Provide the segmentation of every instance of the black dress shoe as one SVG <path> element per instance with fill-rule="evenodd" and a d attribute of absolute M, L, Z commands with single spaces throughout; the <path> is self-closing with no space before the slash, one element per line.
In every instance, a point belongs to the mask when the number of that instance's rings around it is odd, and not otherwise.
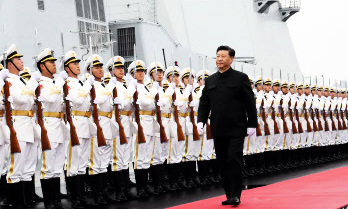
<path fill-rule="evenodd" d="M 240 198 L 236 197 L 231 197 L 233 198 L 227 199 L 227 200 L 222 202 L 222 205 L 232 205 L 236 206 L 240 204 L 241 203 Z"/>

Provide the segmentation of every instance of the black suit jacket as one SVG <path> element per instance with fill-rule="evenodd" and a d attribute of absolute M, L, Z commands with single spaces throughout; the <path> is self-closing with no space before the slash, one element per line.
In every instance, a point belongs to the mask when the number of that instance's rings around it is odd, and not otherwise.
<path fill-rule="evenodd" d="M 198 110 L 198 122 L 206 123 L 206 122 L 211 111 L 211 131 L 213 137 L 224 137 L 228 136 L 235 137 L 241 137 L 246 136 L 248 127 L 257 127 L 257 115 L 254 94 L 251 88 L 249 79 L 247 75 L 231 68 L 224 73 L 216 72 L 205 80 L 205 87 L 203 90 Z"/>

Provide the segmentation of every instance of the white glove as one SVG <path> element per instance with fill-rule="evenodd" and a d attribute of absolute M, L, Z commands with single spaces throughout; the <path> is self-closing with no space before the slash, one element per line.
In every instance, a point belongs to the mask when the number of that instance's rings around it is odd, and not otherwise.
<path fill-rule="evenodd" d="M 162 100 L 158 100 L 157 105 L 157 106 L 162 107 L 163 107 L 164 103 Z"/>
<path fill-rule="evenodd" d="M 117 80 L 116 77 L 112 77 L 110 80 L 110 81 L 112 84 L 116 84 Z"/>
<path fill-rule="evenodd" d="M 191 93 L 193 89 L 192 85 L 188 84 L 186 87 L 187 90 Z"/>
<path fill-rule="evenodd" d="M 159 84 L 156 80 L 156 82 L 153 82 L 152 88 L 155 88 L 157 90 L 159 88 Z"/>
<path fill-rule="evenodd" d="M 8 100 L 12 105 L 13 103 L 13 98 L 14 97 L 10 96 L 9 95 Z"/>
<path fill-rule="evenodd" d="M 174 83 L 170 83 L 169 86 L 170 88 L 175 89 L 176 88 L 176 84 Z"/>
<path fill-rule="evenodd" d="M 137 88 L 137 86 L 138 84 L 136 79 L 132 79 L 130 83 L 130 86 L 134 86 L 132 87 Z"/>
<path fill-rule="evenodd" d="M 98 105 L 100 102 L 98 99 L 98 97 L 96 97 L 94 101 L 93 102 L 93 103 Z"/>
<path fill-rule="evenodd" d="M 121 105 L 122 104 L 122 100 L 118 97 L 117 96 L 114 100 L 114 104 Z"/>
<path fill-rule="evenodd" d="M 8 69 L 5 69 L 4 67 L 4 69 L 0 71 L 0 79 L 4 80 L 4 81 L 8 78 L 9 74 L 9 73 Z"/>
<path fill-rule="evenodd" d="M 253 136 L 256 132 L 256 128 L 247 128 L 247 132 L 248 136 Z"/>
<path fill-rule="evenodd" d="M 95 80 L 94 76 L 91 74 L 88 79 L 88 82 L 91 84 L 89 85 L 93 85 Z"/>
<path fill-rule="evenodd" d="M 72 97 L 69 95 L 67 95 L 65 99 L 69 101 L 73 101 Z"/>
<path fill-rule="evenodd" d="M 42 96 L 41 95 L 36 99 L 40 102 L 43 102 L 44 100 Z"/>
<path fill-rule="evenodd" d="M 183 101 L 181 101 L 175 100 L 174 103 L 175 106 L 182 106 L 183 105 Z"/>
<path fill-rule="evenodd" d="M 61 71 L 59 74 L 59 78 L 63 79 L 65 81 L 68 77 L 68 75 L 66 71 Z"/>
<path fill-rule="evenodd" d="M 32 79 L 36 81 L 37 82 L 38 82 L 42 75 L 39 71 L 36 71 L 32 73 L 31 78 Z"/>
<path fill-rule="evenodd" d="M 196 107 L 196 102 L 195 101 L 191 101 L 190 103 L 190 107 Z"/>
<path fill-rule="evenodd" d="M 197 127 L 199 135 L 203 135 L 204 133 L 204 126 L 202 122 L 199 122 L 197 125 Z"/>

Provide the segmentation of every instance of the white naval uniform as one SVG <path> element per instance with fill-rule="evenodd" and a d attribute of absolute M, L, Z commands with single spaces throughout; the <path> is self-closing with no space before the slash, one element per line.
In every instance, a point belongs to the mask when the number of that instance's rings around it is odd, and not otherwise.
<path fill-rule="evenodd" d="M 42 100 L 42 109 L 44 117 L 43 118 L 45 128 L 46 128 L 51 150 L 46 150 L 42 152 L 42 160 L 41 175 L 41 179 L 59 178 L 63 171 L 65 160 L 66 139 L 70 138 L 69 131 L 65 124 L 64 118 L 62 118 L 64 110 L 63 91 L 63 86 L 65 83 L 64 79 L 58 78 L 54 84 L 53 79 L 43 76 L 42 76 L 39 81 L 41 91 L 40 96 Z"/>
<path fill-rule="evenodd" d="M 320 130 L 319 146 L 326 146 L 326 137 L 325 124 L 323 116 L 323 112 L 325 107 L 325 97 L 323 96 L 321 96 L 318 101 L 319 101 L 318 108 L 319 114 L 319 116 L 320 114 L 319 119 L 322 125 L 323 130 L 321 132 Z"/>
<path fill-rule="evenodd" d="M 30 116 L 21 116 L 12 114 L 13 125 L 16 132 L 21 151 L 21 153 L 17 153 L 11 154 L 11 163 L 8 172 L 7 179 L 8 183 L 16 183 L 22 181 L 31 181 L 33 175 L 35 171 L 37 160 L 37 153 L 38 141 L 40 138 L 40 133 L 37 126 L 35 119 L 33 116 L 33 112 L 30 112 Z M 37 81 L 31 80 L 25 84 L 18 75 L 10 74 L 7 80 L 9 82 L 10 90 L 10 94 L 13 99 L 13 110 L 33 111 L 35 102 L 34 101 L 35 94 L 35 90 L 38 85 Z"/>
<path fill-rule="evenodd" d="M 308 132 L 307 121 L 306 122 L 306 128 L 307 130 L 306 139 L 307 137 L 305 147 L 312 147 L 314 136 L 314 130 L 313 121 L 311 117 L 311 112 L 313 108 L 311 108 L 312 104 L 312 96 L 310 95 L 305 97 L 305 102 L 306 106 L 305 107 L 307 111 L 307 113 L 308 121 L 312 129 L 312 132 Z"/>
<path fill-rule="evenodd" d="M 76 128 L 77 135 L 79 139 L 80 145 L 72 146 L 71 141 L 69 143 L 67 153 L 67 176 L 71 176 L 82 175 L 86 173 L 86 169 L 89 163 L 91 144 L 91 137 L 96 135 L 96 125 L 92 122 L 92 118 L 87 115 L 85 116 L 72 115 L 72 119 Z M 72 101 L 70 102 L 72 106 L 71 109 L 72 113 L 75 111 L 88 112 L 90 111 L 90 100 L 91 102 L 90 94 L 91 86 L 88 81 L 83 84 L 76 78 L 68 77 L 66 81 L 67 81 L 69 92 L 68 97 L 70 97 Z"/>
<path fill-rule="evenodd" d="M 155 135 L 159 130 L 158 124 L 155 120 L 155 116 L 154 113 L 156 108 L 155 103 L 155 95 L 157 94 L 157 90 L 154 88 L 150 89 L 143 85 L 144 84 L 137 84 L 138 98 L 137 103 L 139 104 L 140 116 L 140 122 L 143 128 L 144 133 L 146 142 L 144 143 L 139 143 L 137 138 L 136 144 L 135 161 L 135 169 L 148 169 L 152 165 L 156 165 L 159 158 L 154 156 L 156 152 L 156 156 L 159 156 L 160 151 L 154 149 L 156 141 L 158 144 L 158 140 L 155 139 Z M 141 111 L 146 111 L 147 113 L 152 112 L 154 114 L 141 114 Z"/>
<path fill-rule="evenodd" d="M 269 93 L 265 93 L 264 96 L 264 105 L 263 107 L 265 112 L 266 120 L 267 123 L 269 128 L 270 134 L 269 136 L 266 136 L 265 151 L 273 151 L 274 146 L 275 146 L 274 127 L 274 122 L 271 115 L 272 113 L 271 106 L 274 99 L 273 96 L 273 91 L 271 94 L 271 92 Z"/>
<path fill-rule="evenodd" d="M 0 119 L 0 176 L 7 173 L 7 166 L 9 154 L 9 146 L 8 146 L 10 142 L 10 132 L 8 127 L 6 123 L 5 111 L 4 98 L 3 92 L 0 92 L 0 110 L 1 114 Z M 0 89 L 3 89 L 4 83 L 4 82 L 1 78 L 0 81 Z"/>
<path fill-rule="evenodd" d="M 297 104 L 296 108 L 298 112 L 299 120 L 300 121 L 296 121 L 301 124 L 303 131 L 303 133 L 299 133 L 300 135 L 300 140 L 298 144 L 298 148 L 303 148 L 306 146 L 307 134 L 307 123 L 304 117 L 304 110 L 305 96 L 304 94 L 302 95 L 297 97 Z"/>
<path fill-rule="evenodd" d="M 283 148 L 284 142 L 284 138 L 283 121 L 280 115 L 280 101 L 282 97 L 282 92 L 280 91 L 279 90 L 278 94 L 274 95 L 273 107 L 275 112 L 275 121 L 273 122 L 277 123 L 279 130 L 280 133 L 278 134 L 274 134 L 274 145 L 273 150 L 275 151 L 282 150 Z"/>
<path fill-rule="evenodd" d="M 330 96 L 325 98 L 324 108 L 326 119 L 327 125 L 328 123 L 329 131 L 325 131 L 325 125 L 324 128 L 324 146 L 328 146 L 331 145 L 332 141 L 332 122 L 329 115 L 330 111 L 329 109 L 331 104 L 331 98 Z M 323 123 L 324 125 L 326 124 L 324 123 Z"/>
<path fill-rule="evenodd" d="M 263 91 L 261 91 L 257 93 L 256 98 L 256 104 L 258 120 L 258 123 L 260 127 L 262 134 L 261 136 L 256 136 L 256 142 L 255 153 L 263 153 L 265 150 L 266 142 L 266 138 L 267 138 L 264 134 L 264 122 L 262 119 L 261 110 L 261 106 L 263 98 Z"/>
<path fill-rule="evenodd" d="M 297 99 L 297 95 L 296 94 L 292 94 L 291 96 L 290 94 L 290 107 L 288 107 L 292 110 L 292 114 L 293 118 L 292 119 L 296 127 L 298 133 L 294 133 L 292 134 L 291 147 L 290 145 L 291 150 L 294 150 L 299 148 L 299 144 L 301 139 L 301 134 L 299 133 L 298 126 L 298 122 L 296 118 L 295 109 L 296 108 L 295 106 L 298 101 Z"/>
<path fill-rule="evenodd" d="M 292 122 L 289 115 L 290 110 L 289 107 L 290 95 L 289 93 L 287 94 L 282 96 L 282 100 L 283 100 L 281 109 L 282 107 L 284 114 L 284 118 L 286 122 L 287 128 L 288 126 L 289 133 L 284 133 L 283 142 L 283 146 L 282 149 L 285 150 L 290 150 L 293 136 L 292 127 Z M 283 132 L 284 132 L 284 128 L 282 125 Z"/>
<path fill-rule="evenodd" d="M 116 132 L 118 132 L 118 125 L 112 121 L 113 117 L 113 93 L 112 95 L 113 88 L 106 88 L 100 81 L 95 81 L 94 84 L 98 109 L 98 119 L 107 145 L 99 147 L 98 142 L 97 135 L 94 135 L 91 139 L 90 159 L 89 170 L 89 175 L 94 175 L 104 173 L 106 173 L 113 153 L 113 140 L 116 136 Z"/>
<path fill-rule="evenodd" d="M 336 145 L 339 140 L 338 138 L 339 134 L 338 126 L 338 122 L 336 114 L 337 103 L 338 101 L 337 102 L 337 97 L 333 97 L 335 98 L 331 99 L 331 105 L 330 109 L 332 116 L 332 124 L 335 124 L 336 130 L 333 130 L 332 133 L 331 137 L 331 141 L 330 145 Z M 331 117 L 330 118 L 331 120 Z"/>
<path fill-rule="evenodd" d="M 129 168 L 129 162 L 131 162 L 132 156 L 131 152 L 134 147 L 132 146 L 136 143 L 134 141 L 133 134 L 137 134 L 137 129 L 135 125 L 132 117 L 132 113 L 134 109 L 133 106 L 133 96 L 136 90 L 133 86 L 127 86 L 122 83 L 117 81 L 115 86 L 111 81 L 106 87 L 113 90 L 116 86 L 117 92 L 117 96 L 122 100 L 122 105 L 119 105 L 120 117 L 121 122 L 124 128 L 125 133 L 127 140 L 126 144 L 120 144 L 119 130 L 116 131 L 116 136 L 113 140 L 112 168 L 112 171 L 118 171 L 125 170 Z M 112 122 L 117 125 L 115 115 L 113 114 Z"/>
<path fill-rule="evenodd" d="M 189 113 L 186 119 L 186 137 L 187 135 L 185 154 L 183 158 L 183 162 L 190 161 L 197 161 L 200 154 L 204 136 L 205 135 L 207 134 L 200 135 L 200 140 L 193 140 L 193 123 L 192 123 L 189 115 L 190 113 L 190 104 L 189 107 L 188 111 Z M 201 91 L 196 92 L 192 90 L 192 100 L 195 105 L 193 108 L 195 114 L 198 112 L 199 100 L 201 96 Z M 194 116 L 194 119 L 197 126 L 197 116 Z M 187 91 L 186 88 L 185 91 Z"/>
<path fill-rule="evenodd" d="M 319 121 L 317 117 L 316 110 L 320 109 L 319 108 L 319 100 L 317 95 L 315 95 L 311 97 L 312 99 L 312 111 L 314 111 L 314 120 L 317 125 L 318 129 L 319 130 L 313 133 L 312 146 L 319 146 L 319 141 L 321 137 L 321 131 L 319 129 Z M 313 126 L 312 126 L 313 128 L 315 127 Z M 320 116 L 319 117 L 320 119 Z M 314 122 L 313 123 L 314 125 Z"/>
<path fill-rule="evenodd" d="M 343 118 L 341 118 L 343 124 L 343 120 L 345 122 L 346 126 L 348 126 L 347 119 L 345 116 L 347 104 L 347 98 L 344 98 L 341 103 L 342 104 L 340 109 L 343 113 Z M 341 138 L 342 144 L 344 144 L 348 143 L 348 130 L 346 129 L 347 130 L 342 130 L 340 138 Z"/>

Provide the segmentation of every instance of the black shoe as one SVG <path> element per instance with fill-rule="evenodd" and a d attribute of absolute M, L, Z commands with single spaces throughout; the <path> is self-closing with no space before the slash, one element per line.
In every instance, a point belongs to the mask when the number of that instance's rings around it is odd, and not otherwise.
<path fill-rule="evenodd" d="M 151 187 L 147 186 L 144 188 L 146 192 L 149 196 L 154 196 L 160 194 L 150 188 Z"/>
<path fill-rule="evenodd" d="M 222 205 L 232 205 L 236 206 L 240 204 L 241 202 L 239 198 L 237 197 L 233 197 L 231 198 L 226 200 L 222 202 Z"/>
<path fill-rule="evenodd" d="M 162 188 L 164 187 L 161 186 L 155 186 L 154 188 L 154 192 L 158 193 L 159 194 L 163 194 L 167 192 Z"/>
<path fill-rule="evenodd" d="M 182 180 L 178 182 L 179 187 L 181 187 L 183 189 L 191 189 L 191 186 L 187 184 L 187 183 Z"/>
<path fill-rule="evenodd" d="M 128 201 L 128 199 L 124 192 L 122 191 L 115 193 L 116 198 L 121 202 L 122 201 L 123 202 Z"/>
<path fill-rule="evenodd" d="M 145 198 L 149 197 L 149 196 L 144 189 L 140 188 L 142 189 L 138 188 L 140 189 L 137 189 L 137 196 L 140 198 Z"/>
<path fill-rule="evenodd" d="M 85 208 L 81 203 L 79 200 L 72 200 L 71 203 L 72 208 L 75 209 L 85 209 Z"/>

